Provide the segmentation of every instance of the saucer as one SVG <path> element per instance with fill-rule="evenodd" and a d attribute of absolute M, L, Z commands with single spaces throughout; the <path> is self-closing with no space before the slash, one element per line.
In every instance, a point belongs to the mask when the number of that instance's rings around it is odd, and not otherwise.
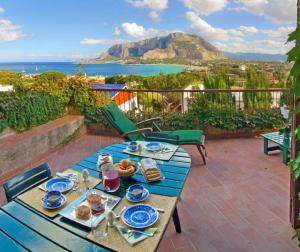
<path fill-rule="evenodd" d="M 127 191 L 126 196 L 127 200 L 131 202 L 138 203 L 136 202 L 141 202 L 147 199 L 149 196 L 150 195 L 148 190 L 146 189 L 144 189 L 141 197 L 137 198 L 135 198 L 129 194 Z"/>
<path fill-rule="evenodd" d="M 66 202 L 66 198 L 63 194 L 61 197 L 62 198 L 60 202 L 57 206 L 53 206 L 46 202 L 47 201 L 42 201 L 42 206 L 47 209 L 51 209 L 50 210 L 59 208 L 65 204 Z"/>

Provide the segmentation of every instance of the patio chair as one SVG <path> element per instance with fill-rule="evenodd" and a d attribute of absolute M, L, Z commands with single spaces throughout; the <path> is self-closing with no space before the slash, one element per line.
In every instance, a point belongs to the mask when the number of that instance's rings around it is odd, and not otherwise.
<path fill-rule="evenodd" d="M 47 180 L 52 177 L 51 176 L 51 172 L 49 167 L 47 163 L 45 163 L 41 165 L 25 172 L 5 182 L 3 185 L 6 197 L 8 202 L 12 200 L 18 196 L 22 193 Z"/>
<path fill-rule="evenodd" d="M 159 141 L 166 142 L 178 145 L 195 145 L 197 148 L 202 158 L 205 166 L 206 165 L 206 161 L 205 157 L 207 154 L 204 144 L 205 137 L 202 130 L 184 130 L 166 131 L 162 131 L 159 127 L 155 122 L 162 119 L 160 117 L 152 118 L 135 124 L 124 114 L 114 102 L 111 102 L 106 105 L 101 107 L 100 109 L 102 113 L 107 119 L 112 126 L 118 131 L 120 135 L 128 140 L 133 141 L 141 140 L 152 141 Z M 138 128 L 138 126 L 147 124 L 148 123 L 152 123 L 152 127 L 144 128 Z"/>

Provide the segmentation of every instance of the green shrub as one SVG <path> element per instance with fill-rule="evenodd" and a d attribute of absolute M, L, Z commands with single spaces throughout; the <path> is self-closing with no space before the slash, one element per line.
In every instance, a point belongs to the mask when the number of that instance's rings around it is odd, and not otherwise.
<path fill-rule="evenodd" d="M 8 126 L 20 132 L 45 123 L 51 120 L 57 119 L 66 113 L 66 105 L 60 97 L 54 96 L 47 93 L 39 92 L 24 92 L 20 93 L 12 92 L 0 92 L 0 131 L 1 131 Z"/>

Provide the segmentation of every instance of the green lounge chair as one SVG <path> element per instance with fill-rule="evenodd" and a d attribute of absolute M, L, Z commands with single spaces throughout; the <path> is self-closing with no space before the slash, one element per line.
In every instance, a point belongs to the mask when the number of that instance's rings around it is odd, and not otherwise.
<path fill-rule="evenodd" d="M 155 122 L 161 119 L 160 117 L 154 118 L 149 119 L 135 124 L 124 114 L 114 102 L 110 102 L 110 103 L 100 108 L 102 114 L 106 117 L 109 122 L 119 133 L 123 137 L 131 141 L 141 140 L 152 141 L 159 141 L 166 142 L 178 145 L 195 145 L 200 153 L 205 166 L 206 165 L 206 161 L 205 157 L 207 154 L 204 144 L 205 137 L 202 130 L 186 130 L 166 131 L 162 131 Z M 138 126 L 146 124 L 151 122 L 154 128 L 138 128 Z"/>

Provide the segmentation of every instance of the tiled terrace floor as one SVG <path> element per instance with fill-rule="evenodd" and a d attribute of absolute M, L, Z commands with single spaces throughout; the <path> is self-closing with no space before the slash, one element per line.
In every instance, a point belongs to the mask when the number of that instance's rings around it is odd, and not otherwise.
<path fill-rule="evenodd" d="M 183 234 L 176 234 L 172 221 L 168 226 L 167 231 L 159 247 L 159 251 L 177 251 L 230 252 L 281 252 L 298 251 L 297 243 L 290 240 L 293 232 L 289 222 L 289 171 L 281 162 L 281 154 L 267 156 L 262 153 L 262 139 L 236 139 L 232 140 L 221 140 L 207 141 L 207 148 L 209 156 L 207 166 L 203 166 L 201 159 L 195 147 L 185 147 L 192 157 L 192 168 L 182 194 L 182 201 L 177 205 L 180 216 L 183 230 Z M 48 162 L 54 172 L 65 169 L 100 148 L 123 139 L 100 136 L 83 135 L 65 147 L 57 149 L 44 158 L 32 164 L 32 166 L 42 162 Z M 4 199 L 2 191 L 0 199 L 2 203 Z"/>

